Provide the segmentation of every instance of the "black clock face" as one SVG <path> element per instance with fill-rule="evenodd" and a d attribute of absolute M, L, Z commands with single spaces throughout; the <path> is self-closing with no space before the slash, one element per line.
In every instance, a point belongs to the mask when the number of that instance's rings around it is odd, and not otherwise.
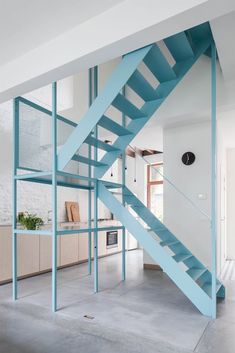
<path fill-rule="evenodd" d="M 190 152 L 187 152 L 182 155 L 182 160 L 183 164 L 188 165 L 190 165 L 194 163 L 195 159 L 196 158 L 194 153 Z"/>

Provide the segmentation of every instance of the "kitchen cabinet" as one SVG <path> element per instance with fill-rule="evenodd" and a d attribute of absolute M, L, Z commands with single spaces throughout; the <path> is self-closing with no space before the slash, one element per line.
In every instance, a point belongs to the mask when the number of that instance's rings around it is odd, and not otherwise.
<path fill-rule="evenodd" d="M 17 270 L 17 275 L 19 276 L 23 276 L 37 272 L 39 272 L 39 235 L 28 235 L 22 234 L 17 237 L 17 266 L 18 266 Z"/>
<path fill-rule="evenodd" d="M 52 256 L 51 258 L 52 250 L 52 239 L 50 236 L 44 235 L 40 235 L 40 245 L 39 249 L 40 267 L 40 271 L 45 271 L 49 269 L 51 269 L 52 265 Z M 61 264 L 61 237 L 58 237 L 57 240 L 57 266 L 60 266 Z"/>
<path fill-rule="evenodd" d="M 0 281 L 4 281 L 9 279 L 12 275 L 12 263 L 11 256 L 12 246 L 11 227 L 7 226 L 2 226 L 0 229 Z"/>
<path fill-rule="evenodd" d="M 72 234 L 74 235 L 70 235 L 62 236 L 60 238 L 60 265 L 63 266 L 74 263 L 77 263 L 79 260 L 79 238 L 80 234 Z"/>
<path fill-rule="evenodd" d="M 88 233 L 80 233 L 78 237 L 78 261 L 83 261 L 87 260 L 88 256 Z M 93 233 L 92 235 L 92 257 L 93 255 Z"/>
<path fill-rule="evenodd" d="M 106 231 L 100 231 L 98 234 L 98 256 L 102 256 L 106 255 Z"/>
<path fill-rule="evenodd" d="M 52 262 L 52 239 L 50 236 L 42 235 L 30 235 L 22 234 L 17 236 L 17 248 L 18 254 L 17 258 L 18 270 L 18 276 L 28 276 L 50 270 Z M 88 233 L 81 233 L 72 235 L 60 236 L 57 239 L 57 263 L 58 267 L 63 266 L 67 266 L 87 260 L 88 256 Z M 12 230 L 11 226 L 0 226 L 0 283 L 11 280 L 12 274 Z M 100 257 L 113 254 L 122 250 L 122 230 L 118 230 L 118 246 L 106 247 L 106 231 L 100 231 L 98 234 L 98 256 Z M 116 221 L 105 222 L 107 223 L 102 222 L 102 226 L 117 225 Z M 92 258 L 94 253 L 93 244 L 93 232 L 92 235 Z"/>

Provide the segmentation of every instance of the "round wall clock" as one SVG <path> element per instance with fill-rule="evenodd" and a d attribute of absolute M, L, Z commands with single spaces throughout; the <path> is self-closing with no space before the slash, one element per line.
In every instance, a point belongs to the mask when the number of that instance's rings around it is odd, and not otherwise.
<path fill-rule="evenodd" d="M 182 160 L 183 164 L 188 165 L 189 165 L 193 164 L 196 158 L 194 153 L 190 152 L 187 152 L 182 155 Z"/>

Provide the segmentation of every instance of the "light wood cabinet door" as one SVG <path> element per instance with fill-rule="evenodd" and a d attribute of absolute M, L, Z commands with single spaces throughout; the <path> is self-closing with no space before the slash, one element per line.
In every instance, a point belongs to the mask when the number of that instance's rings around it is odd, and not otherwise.
<path fill-rule="evenodd" d="M 39 239 L 39 235 L 31 235 L 19 234 L 21 235 L 17 235 L 17 249 L 18 257 L 17 255 L 18 276 L 21 276 L 31 274 L 39 271 L 39 246 L 40 242 Z"/>
<path fill-rule="evenodd" d="M 106 255 L 107 250 L 106 247 L 106 231 L 100 231 L 98 234 L 98 256 L 102 256 Z"/>
<path fill-rule="evenodd" d="M 40 255 L 40 271 L 43 271 L 51 269 L 52 265 L 52 237 L 50 236 L 44 235 L 40 235 L 40 251 L 39 249 Z M 61 241 L 60 237 L 57 237 L 57 266 L 60 266 L 61 261 L 60 260 L 60 241 Z"/>
<path fill-rule="evenodd" d="M 75 235 L 71 235 L 61 236 L 61 266 L 62 266 L 75 263 L 78 262 L 79 256 L 79 234 L 73 234 Z"/>
<path fill-rule="evenodd" d="M 42 235 L 28 235 L 22 234 L 17 236 L 17 252 L 18 276 L 28 275 L 43 271 L 50 270 L 52 262 L 52 239 L 50 236 Z M 63 236 L 57 238 L 57 266 L 65 266 L 80 261 L 84 261 L 88 259 L 88 233 L 81 233 L 79 234 Z M 2 226 L 0 229 L 0 281 L 8 280 L 12 278 L 12 230 L 11 226 Z M 114 247 L 109 249 L 106 248 L 106 231 L 99 232 L 98 237 L 98 255 L 102 256 L 114 253 L 122 250 L 122 231 L 118 230 L 118 247 Z M 92 232 L 92 258 L 94 253 L 93 244 L 94 236 Z"/>
<path fill-rule="evenodd" d="M 3 281 L 8 280 L 12 278 L 12 237 L 11 235 L 12 229 L 9 225 L 9 227 L 2 226 L 0 229 L 0 281 Z"/>
<path fill-rule="evenodd" d="M 118 246 L 117 251 L 121 251 L 122 249 L 122 230 L 118 230 Z"/>
<path fill-rule="evenodd" d="M 78 243 L 78 257 L 79 261 L 83 261 L 88 259 L 88 233 L 81 233 L 79 234 Z M 93 248 L 93 234 L 91 235 L 92 241 L 92 258 L 94 253 Z"/>

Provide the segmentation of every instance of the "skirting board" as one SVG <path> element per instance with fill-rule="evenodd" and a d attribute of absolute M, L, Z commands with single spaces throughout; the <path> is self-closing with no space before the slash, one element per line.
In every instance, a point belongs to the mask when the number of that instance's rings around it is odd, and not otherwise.
<path fill-rule="evenodd" d="M 151 270 L 155 270 L 162 271 L 162 269 L 159 265 L 155 264 L 144 264 L 143 267 L 144 269 Z"/>

